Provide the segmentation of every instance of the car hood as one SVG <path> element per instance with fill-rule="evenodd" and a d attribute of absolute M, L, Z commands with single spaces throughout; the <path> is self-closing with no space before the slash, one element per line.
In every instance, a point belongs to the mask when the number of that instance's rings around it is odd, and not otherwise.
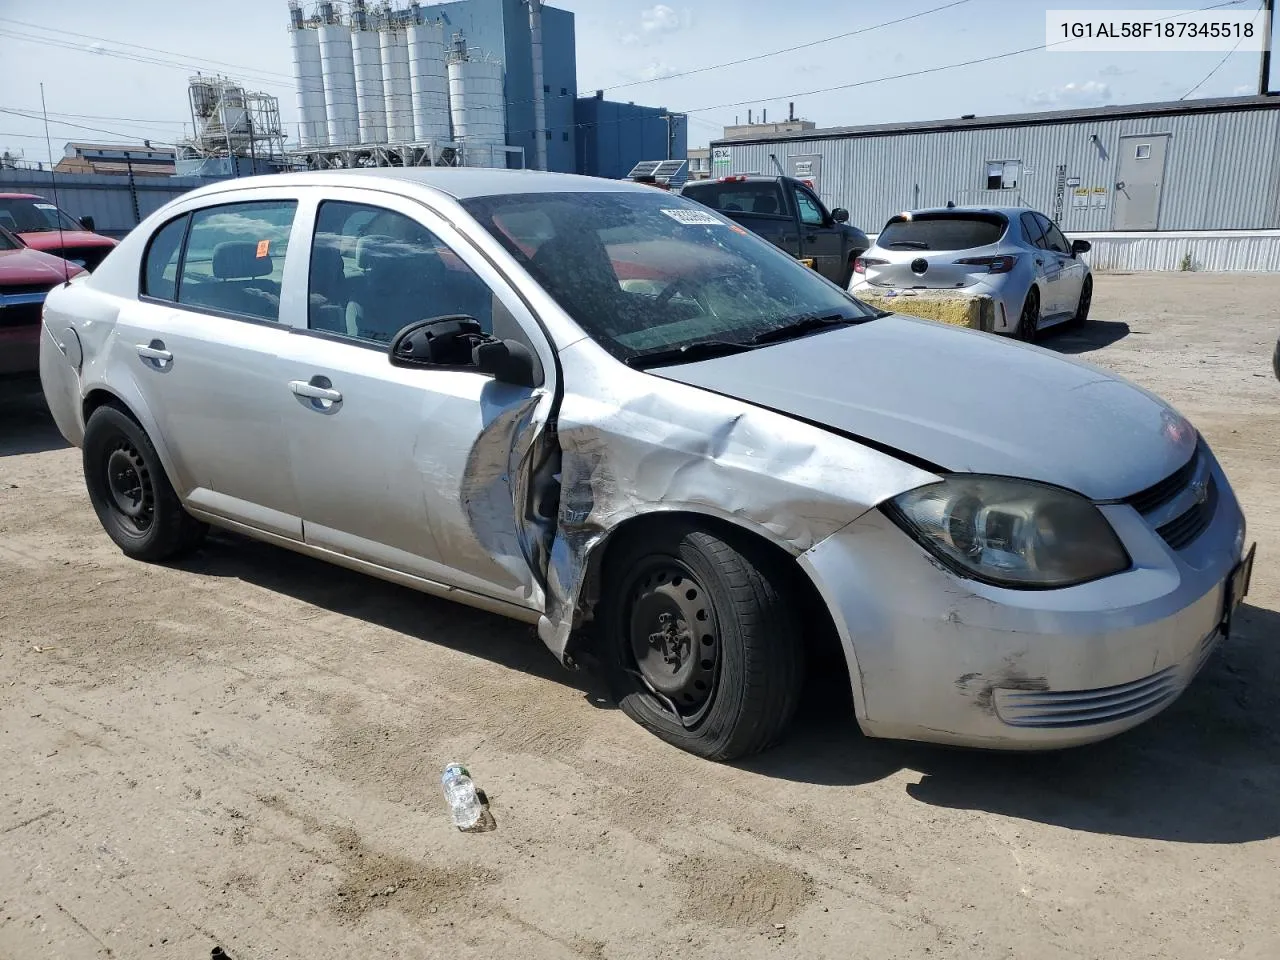
<path fill-rule="evenodd" d="M 28 286 L 46 284 L 51 287 L 84 271 L 80 268 L 56 256 L 29 248 L 0 251 L 0 293 L 6 286 Z"/>
<path fill-rule="evenodd" d="M 28 232 L 19 234 L 20 238 L 31 248 L 39 250 L 53 250 L 78 247 L 113 247 L 117 244 L 115 240 L 92 232 L 67 230 L 61 232 L 55 230 L 51 231 Z"/>
<path fill-rule="evenodd" d="M 1165 402 L 1119 377 L 1035 347 L 929 321 L 895 315 L 703 362 L 653 369 L 650 373 L 782 412 L 900 452 L 949 472 L 973 472 L 1023 478 L 1064 486 L 1096 500 L 1122 499 L 1165 478 L 1192 457 L 1197 432 Z"/>

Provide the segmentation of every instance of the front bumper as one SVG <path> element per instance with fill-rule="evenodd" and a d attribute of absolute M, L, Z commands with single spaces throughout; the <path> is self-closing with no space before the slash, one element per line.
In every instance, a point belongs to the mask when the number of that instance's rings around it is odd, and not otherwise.
<path fill-rule="evenodd" d="M 1220 494 L 1214 518 L 1201 535 L 1180 551 L 1167 546 L 1134 508 L 1123 504 L 1101 507 L 1129 549 L 1135 565 L 1125 573 L 1063 590 L 1027 591 L 990 587 L 948 572 L 877 509 L 809 550 L 801 559 L 826 601 L 843 641 L 852 679 L 858 721 L 867 735 L 989 748 L 1032 749 L 1066 747 L 1100 740 L 1138 725 L 1170 704 L 1188 685 L 1221 638 L 1227 579 L 1243 554 L 1244 517 L 1217 462 L 1211 465 Z"/>

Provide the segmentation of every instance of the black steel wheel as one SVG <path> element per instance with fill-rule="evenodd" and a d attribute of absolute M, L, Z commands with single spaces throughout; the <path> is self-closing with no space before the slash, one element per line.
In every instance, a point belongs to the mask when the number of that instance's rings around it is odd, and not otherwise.
<path fill-rule="evenodd" d="M 1023 306 L 1014 335 L 1017 339 L 1030 343 L 1034 343 L 1038 336 L 1038 330 L 1040 306 L 1038 291 L 1033 287 L 1029 292 Z"/>
<path fill-rule="evenodd" d="M 106 532 L 124 553 L 136 559 L 159 561 L 176 557 L 194 548 L 204 536 L 207 527 L 187 514 L 168 479 L 154 446 L 144 430 L 131 416 L 118 407 L 107 405 L 94 410 L 86 425 L 82 455 L 86 485 L 94 508 Z"/>
<path fill-rule="evenodd" d="M 1078 327 L 1083 326 L 1087 323 L 1090 311 L 1093 289 L 1093 281 L 1090 275 L 1083 282 L 1077 308 L 1072 320 L 1072 325 Z"/>
<path fill-rule="evenodd" d="M 622 711 L 661 738 L 695 754 L 723 761 L 761 751 L 780 739 L 797 705 L 803 670 L 803 644 L 776 564 L 763 547 L 735 533 L 714 534 L 685 523 L 659 521 L 609 551 L 599 639 L 610 685 Z"/>

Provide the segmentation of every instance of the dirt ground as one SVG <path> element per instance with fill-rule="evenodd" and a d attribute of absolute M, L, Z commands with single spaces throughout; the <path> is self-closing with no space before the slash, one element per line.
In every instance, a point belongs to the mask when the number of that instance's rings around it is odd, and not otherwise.
<path fill-rule="evenodd" d="M 275 957 L 636 958 L 672 957 L 1063 958 L 1274 958 L 1280 955 L 1280 566 L 1280 387 L 1270 373 L 1280 278 L 1169 274 L 1098 277 L 1094 322 L 1085 334 L 1051 337 L 1046 345 L 1117 370 L 1170 399 L 1204 431 L 1233 480 L 1260 548 L 1253 588 L 1236 633 L 1187 694 L 1150 724 L 1103 745 L 1041 756 L 990 755 L 863 739 L 844 711 L 811 701 L 784 746 L 743 765 L 714 765 L 674 751 L 641 730 L 593 692 L 590 679 L 561 670 L 527 628 L 254 543 L 219 535 L 193 560 L 173 568 L 128 562 L 101 532 L 84 492 L 77 451 L 65 447 L 35 397 L 7 397 L 0 410 L 0 958 L 207 957 L 217 943 L 235 960 Z M 437 781 L 445 762 L 463 760 L 490 797 L 496 830 L 464 835 L 450 826 Z"/>

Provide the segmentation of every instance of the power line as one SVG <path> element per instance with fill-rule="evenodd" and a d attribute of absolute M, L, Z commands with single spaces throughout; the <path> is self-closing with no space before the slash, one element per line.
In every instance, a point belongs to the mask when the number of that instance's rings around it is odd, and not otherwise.
<path fill-rule="evenodd" d="M 68 127 L 100 133 L 104 133 L 115 137 L 134 138 L 148 131 L 131 131 L 127 133 L 103 128 L 64 121 L 49 120 L 52 125 Z M 0 114 L 6 114 L 24 119 L 41 120 L 41 114 L 20 111 L 9 108 L 0 107 Z M 151 138 L 153 143 L 157 143 L 167 146 L 176 146 L 176 143 L 157 138 Z"/>
<path fill-rule="evenodd" d="M 664 75 L 660 77 L 641 79 L 613 85 L 587 89 L 614 90 L 699 74 L 738 65 L 754 62 L 780 55 L 805 49 L 917 19 L 945 10 L 963 5 L 972 0 L 953 0 L 948 3 L 906 16 L 831 36 L 751 56 Z"/>
<path fill-rule="evenodd" d="M 1228 53 L 1211 69 L 1207 75 L 1203 78 L 1185 94 L 1179 100 L 1186 100 L 1212 78 L 1239 48 L 1244 38 L 1243 34 L 1236 42 Z M 1260 14 L 1264 8 L 1260 8 L 1259 10 Z M 1253 18 L 1256 22 L 1257 17 Z"/>

